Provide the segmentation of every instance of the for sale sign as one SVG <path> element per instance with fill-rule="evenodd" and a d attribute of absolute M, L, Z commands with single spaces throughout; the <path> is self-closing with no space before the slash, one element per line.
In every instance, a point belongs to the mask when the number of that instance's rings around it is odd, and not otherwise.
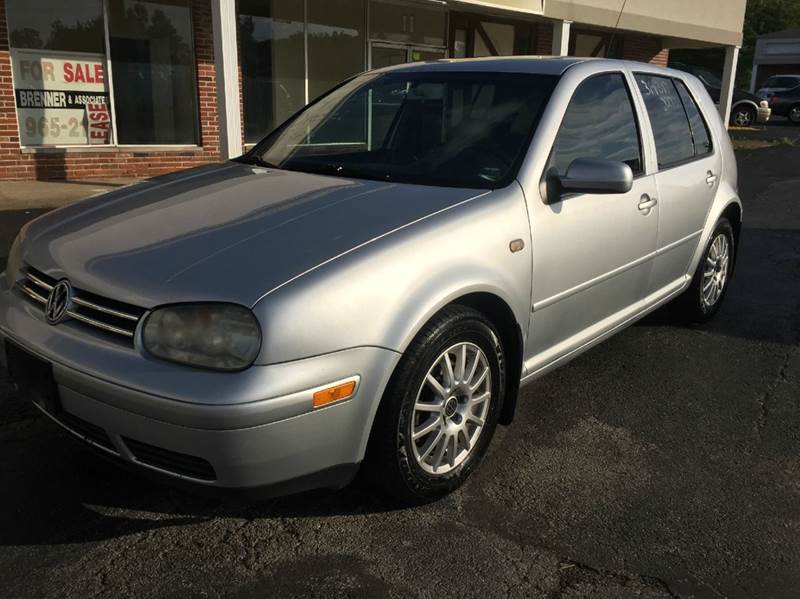
<path fill-rule="evenodd" d="M 105 58 L 103 54 L 69 53 L 44 50 L 12 49 L 13 75 L 21 144 L 25 146 L 103 144 L 111 143 L 111 123 L 108 88 L 105 70 Z"/>

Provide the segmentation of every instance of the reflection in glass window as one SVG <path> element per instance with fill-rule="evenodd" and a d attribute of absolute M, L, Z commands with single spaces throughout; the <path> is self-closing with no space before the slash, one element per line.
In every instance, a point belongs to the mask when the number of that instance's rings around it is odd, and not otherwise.
<path fill-rule="evenodd" d="M 309 101 L 315 99 L 349 77 L 365 70 L 365 0 L 307 0 L 308 20 L 308 63 Z"/>
<path fill-rule="evenodd" d="M 394 0 L 370 0 L 370 38 L 374 40 L 381 40 L 407 44 L 418 44 L 430 46 L 445 46 L 446 14 L 444 5 L 438 5 L 432 2 L 420 3 L 413 3 Z"/>
<path fill-rule="evenodd" d="M 486 21 L 483 21 L 476 24 L 474 36 L 474 44 L 473 57 L 494 56 L 509 56 L 514 54 L 515 32 L 515 27 L 509 24 Z"/>
<path fill-rule="evenodd" d="M 120 144 L 197 144 L 197 106 L 191 16 L 188 1 L 148 2 L 137 0 L 109 0 L 110 51 L 112 64 L 118 137 Z"/>
<path fill-rule="evenodd" d="M 303 5 L 295 0 L 239 0 L 239 42 L 241 54 L 245 142 L 256 142 L 302 107 L 305 102 L 305 73 Z"/>
<path fill-rule="evenodd" d="M 694 149 L 691 130 L 684 108 L 672 79 L 667 77 L 641 74 L 636 75 L 637 82 L 644 98 L 652 129 L 656 146 L 659 167 L 663 168 L 689 160 L 694 157 Z"/>
<path fill-rule="evenodd" d="M 701 156 L 706 155 L 712 152 L 712 144 L 709 131 L 696 103 L 683 82 L 676 80 L 676 84 L 690 123 L 695 149 L 695 156 Z"/>
<path fill-rule="evenodd" d="M 606 57 L 607 36 L 603 34 L 576 33 L 574 37 L 574 50 L 572 54 L 579 57 Z"/>
<path fill-rule="evenodd" d="M 453 56 L 455 58 L 465 58 L 467 55 L 467 33 L 466 29 L 459 28 L 454 31 Z"/>
<path fill-rule="evenodd" d="M 102 53 L 104 49 L 104 30 L 101 0 L 70 0 L 67 11 L 64 0 L 6 0 L 6 7 L 10 40 L 10 45 L 15 48 L 41 49 L 78 52 Z"/>
<path fill-rule="evenodd" d="M 635 115 L 627 86 L 621 73 L 595 76 L 583 82 L 577 89 L 568 106 L 555 142 L 549 168 L 554 168 L 562 177 L 571 163 L 577 158 L 590 158 L 612 160 L 627 163 L 636 175 L 643 172 L 640 139 Z"/>

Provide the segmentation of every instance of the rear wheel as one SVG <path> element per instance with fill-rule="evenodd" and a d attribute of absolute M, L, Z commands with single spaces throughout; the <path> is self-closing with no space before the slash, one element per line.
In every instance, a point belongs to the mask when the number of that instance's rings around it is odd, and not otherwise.
<path fill-rule="evenodd" d="M 677 301 L 676 305 L 682 317 L 694 322 L 705 322 L 711 319 L 717 312 L 725 296 L 733 270 L 734 262 L 734 246 L 735 240 L 731 223 L 725 218 L 721 218 L 708 242 L 702 257 L 698 265 L 689 288 Z"/>
<path fill-rule="evenodd" d="M 743 105 L 744 106 L 735 107 L 732 112 L 730 121 L 732 126 L 743 127 L 753 126 L 757 119 L 757 110 L 751 106 Z"/>
<path fill-rule="evenodd" d="M 463 306 L 451 306 L 443 310 L 419 333 L 403 356 L 384 395 L 373 426 L 365 466 L 367 475 L 392 498 L 406 504 L 419 504 L 438 498 L 458 488 L 479 464 L 488 447 L 494 432 L 503 398 L 504 380 L 504 352 L 499 336 L 491 323 L 479 312 Z"/>
<path fill-rule="evenodd" d="M 795 124 L 800 124 L 800 104 L 791 107 L 788 114 L 788 117 L 791 122 Z"/>

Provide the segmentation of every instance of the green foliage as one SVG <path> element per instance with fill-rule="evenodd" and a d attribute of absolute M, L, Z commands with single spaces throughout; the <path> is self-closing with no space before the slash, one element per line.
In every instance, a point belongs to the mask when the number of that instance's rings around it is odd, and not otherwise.
<path fill-rule="evenodd" d="M 736 86 L 743 89 L 749 89 L 756 41 L 759 35 L 789 29 L 800 29 L 800 0 L 748 0 L 743 31 L 743 41 L 737 71 Z M 670 55 L 670 63 L 682 63 L 697 67 L 703 67 L 722 75 L 724 52 L 718 47 L 699 50 L 671 50 Z"/>
<path fill-rule="evenodd" d="M 749 88 L 756 40 L 759 35 L 789 29 L 800 28 L 800 0 L 748 0 L 743 32 L 744 36 L 737 75 L 737 85 Z"/>

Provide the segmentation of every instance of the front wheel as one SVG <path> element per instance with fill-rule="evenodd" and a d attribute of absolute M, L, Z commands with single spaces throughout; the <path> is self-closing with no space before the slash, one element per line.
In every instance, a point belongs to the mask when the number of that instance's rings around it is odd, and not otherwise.
<path fill-rule="evenodd" d="M 740 107 L 736 107 L 732 112 L 730 121 L 732 126 L 743 127 L 753 126 L 757 119 L 757 114 L 756 109 L 750 106 L 742 106 Z"/>
<path fill-rule="evenodd" d="M 479 464 L 488 447 L 494 432 L 503 398 L 505 369 L 502 343 L 493 325 L 479 312 L 465 306 L 451 306 L 443 310 L 424 327 L 404 354 L 385 392 L 374 423 L 364 467 L 370 478 L 392 498 L 406 504 L 420 504 L 440 497 L 458 488 Z"/>
<path fill-rule="evenodd" d="M 734 248 L 735 239 L 730 222 L 725 218 L 721 218 L 710 238 L 695 272 L 690 287 L 676 302 L 682 317 L 694 322 L 705 322 L 711 319 L 719 309 L 726 293 L 733 270 L 734 262 Z"/>

